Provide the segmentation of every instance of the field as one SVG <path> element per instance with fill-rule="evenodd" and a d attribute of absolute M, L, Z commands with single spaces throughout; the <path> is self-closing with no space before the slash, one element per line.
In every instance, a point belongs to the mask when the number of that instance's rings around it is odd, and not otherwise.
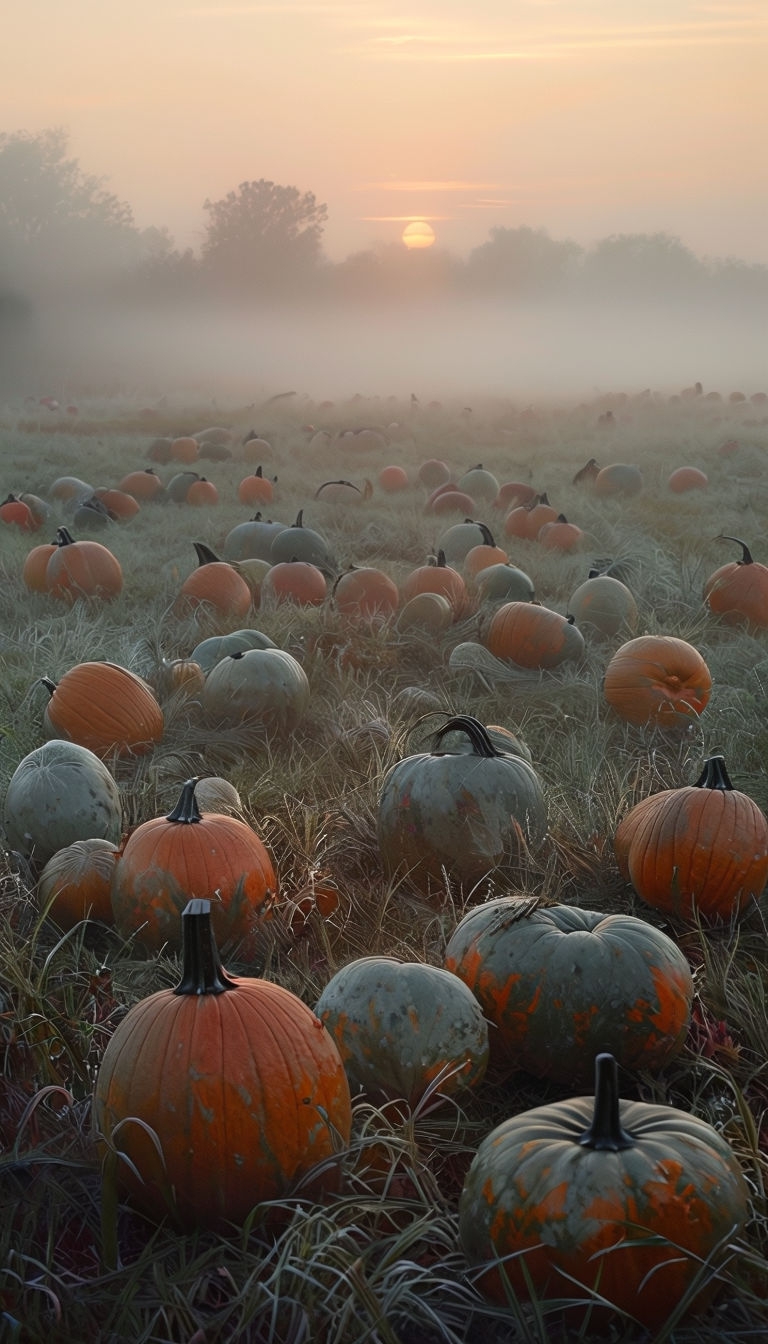
<path fill-rule="evenodd" d="M 445 402 L 368 398 L 328 403 L 293 394 L 229 408 L 179 398 L 146 405 L 126 393 L 79 399 L 76 410 L 31 403 L 5 406 L 0 431 L 4 493 L 30 492 L 49 504 L 50 516 L 34 534 L 0 523 L 2 696 L 0 723 L 0 796 L 23 757 L 45 741 L 46 686 L 83 661 L 118 662 L 156 685 L 165 718 L 162 743 L 146 754 L 109 760 L 121 791 L 124 831 L 171 810 L 185 779 L 222 776 L 239 792 L 241 814 L 264 839 L 280 878 L 280 903 L 258 923 L 248 961 L 227 948 L 228 970 L 278 981 L 313 1008 L 332 975 L 354 958 L 377 954 L 442 966 L 447 941 L 467 908 L 509 892 L 598 911 L 631 913 L 668 932 L 684 951 L 695 977 L 693 1016 L 682 1052 L 661 1071 L 621 1072 L 621 1096 L 691 1110 L 724 1135 L 741 1163 L 751 1202 L 747 1230 L 724 1250 L 719 1297 L 700 1317 L 686 1316 L 684 1300 L 654 1340 L 748 1342 L 768 1336 L 768 1026 L 765 909 L 754 900 L 738 919 L 716 925 L 671 919 L 643 902 L 619 871 L 612 843 L 618 822 L 645 795 L 695 782 L 706 757 L 723 753 L 734 785 L 767 811 L 766 631 L 724 623 L 703 606 L 702 587 L 712 572 L 741 553 L 720 535 L 740 538 L 766 564 L 768 408 L 762 395 L 717 395 L 645 391 L 567 403 Z M 6 850 L 0 893 L 0 1173 L 0 1339 L 163 1343 L 415 1344 L 650 1338 L 643 1328 L 623 1318 L 563 1317 L 564 1298 L 493 1305 L 480 1295 L 459 1242 L 457 1205 L 466 1172 L 481 1139 L 507 1116 L 573 1095 L 569 1088 L 496 1065 L 477 1088 L 439 1106 L 433 1094 L 406 1111 L 358 1099 L 338 1192 L 315 1204 L 298 1192 L 225 1234 L 153 1225 L 104 1186 L 89 1127 L 92 1087 L 107 1041 L 128 1007 L 180 977 L 177 954 L 152 954 L 105 923 L 81 922 L 65 934 L 38 906 L 36 858 Z M 505 511 L 483 499 L 475 512 L 533 582 L 537 600 L 561 614 L 594 563 L 614 563 L 638 603 L 638 634 L 675 635 L 700 651 L 713 677 L 709 704 L 673 731 L 624 723 L 604 701 L 603 672 L 627 631 L 605 638 L 586 628 L 584 657 L 541 673 L 499 661 L 480 646 L 490 609 L 474 595 L 442 634 L 388 621 L 358 624 L 339 612 L 331 594 L 317 607 L 265 600 L 245 617 L 221 620 L 206 609 L 179 611 L 178 591 L 195 566 L 195 541 L 221 555 L 227 533 L 256 512 L 238 501 L 238 484 L 259 465 L 277 482 L 266 515 L 290 525 L 298 515 L 328 540 L 334 575 L 353 565 L 379 567 L 401 587 L 463 514 L 430 514 L 417 470 L 432 458 L 445 462 L 454 481 L 479 462 L 502 482 L 528 482 L 584 533 L 571 553 L 504 536 Z M 387 875 L 376 834 L 383 775 L 401 757 L 426 749 L 445 717 L 457 713 L 509 728 L 527 744 L 547 798 L 549 835 L 504 878 L 465 891 L 448 873 L 429 899 L 405 876 Z M 195 434 L 213 425 L 231 430 L 231 456 L 191 463 L 218 488 L 217 504 L 143 502 L 136 516 L 87 535 L 108 545 L 122 565 L 124 588 L 114 601 L 78 600 L 71 606 L 26 588 L 21 571 L 29 550 L 73 523 L 74 503 L 51 493 L 63 475 L 104 488 L 149 465 L 152 440 Z M 198 697 L 170 687 L 162 661 L 186 658 L 207 635 L 248 625 L 300 661 L 310 684 L 309 708 L 295 731 L 283 737 L 204 718 Z M 590 460 L 639 466 L 642 490 L 603 498 L 573 477 Z M 708 488 L 673 494 L 667 477 L 683 465 L 706 472 Z M 407 469 L 408 488 L 388 494 L 378 478 L 388 464 Z M 177 461 L 154 462 L 164 484 L 184 467 Z M 250 432 L 267 441 L 261 458 L 243 446 Z M 342 479 L 356 490 L 316 491 Z M 337 891 L 335 909 L 319 897 Z M 348 430 L 379 430 L 360 440 Z"/>

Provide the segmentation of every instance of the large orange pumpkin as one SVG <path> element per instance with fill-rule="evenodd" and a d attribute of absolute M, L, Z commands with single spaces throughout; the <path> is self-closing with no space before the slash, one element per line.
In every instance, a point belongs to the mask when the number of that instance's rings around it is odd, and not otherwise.
<path fill-rule="evenodd" d="M 339 1184 L 337 1153 L 350 1142 L 351 1110 L 348 1082 L 334 1041 L 311 1009 L 287 989 L 266 980 L 229 976 L 222 967 L 212 934 L 208 900 L 191 900 L 183 913 L 183 972 L 177 988 L 162 990 L 138 1002 L 118 1025 L 105 1051 L 94 1088 L 93 1125 L 102 1150 L 120 1155 L 115 1163 L 117 1184 L 141 1210 L 156 1220 L 169 1214 L 185 1232 L 194 1227 L 228 1230 L 232 1223 L 242 1223 L 256 1204 L 288 1196 L 297 1185 L 308 1200 Z"/>
<path fill-rule="evenodd" d="M 544 669 L 553 668 L 566 661 L 582 658 L 585 649 L 584 640 L 573 620 L 531 601 L 510 601 L 497 608 L 491 618 L 484 635 L 484 643 L 491 653 L 501 659 L 509 660 L 522 667 Z"/>
<path fill-rule="evenodd" d="M 162 739 L 164 727 L 163 713 L 151 689 L 144 680 L 126 668 L 112 662 L 84 662 L 73 667 L 56 683 L 46 677 L 41 678 L 51 696 L 44 715 L 52 736 L 75 742 L 102 758 L 113 753 L 124 755 L 144 754 Z"/>
<path fill-rule="evenodd" d="M 56 597 L 70 605 L 81 597 L 114 598 L 122 591 L 123 581 L 122 569 L 119 562 L 109 549 L 96 541 L 88 540 L 76 541 L 65 527 L 59 527 L 56 534 L 56 549 L 51 553 L 46 569 L 46 590 Z"/>
<path fill-rule="evenodd" d="M 174 611 L 179 615 L 186 615 L 200 608 L 208 608 L 213 614 L 227 618 L 243 618 L 251 608 L 251 591 L 246 581 L 231 564 L 219 560 L 205 544 L 195 542 L 195 547 L 200 564 L 185 580 L 174 605 Z"/>
<path fill-rule="evenodd" d="M 719 540 L 733 541 L 742 548 L 742 557 L 718 568 L 707 580 L 704 587 L 704 600 L 710 611 L 719 616 L 728 624 L 743 622 L 760 627 L 768 627 L 768 567 L 753 560 L 749 547 L 738 538 L 722 536 Z"/>
<path fill-rule="evenodd" d="M 666 728 L 680 726 L 700 715 L 708 703 L 712 684 L 710 672 L 702 655 L 688 642 L 672 636 L 647 635 L 637 637 L 625 643 L 615 652 L 606 669 L 604 679 L 604 694 L 607 701 L 617 714 L 627 722 L 637 725 L 656 725 Z"/>

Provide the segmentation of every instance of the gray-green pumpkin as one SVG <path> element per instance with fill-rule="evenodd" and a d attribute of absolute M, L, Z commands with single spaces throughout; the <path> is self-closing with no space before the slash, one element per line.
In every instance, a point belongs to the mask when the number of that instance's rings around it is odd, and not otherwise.
<path fill-rule="evenodd" d="M 273 565 L 294 560 L 312 564 L 327 572 L 335 570 L 335 562 L 328 542 L 322 534 L 311 528 L 305 526 L 303 520 L 303 511 L 300 511 L 294 524 L 282 529 L 273 540 L 268 557 Z"/>
<path fill-rule="evenodd" d="M 230 655 L 254 649 L 277 648 L 274 642 L 266 635 L 256 629 L 241 629 L 225 635 L 209 637 L 199 643 L 190 654 L 190 659 L 198 664 L 206 674 L 221 660 Z"/>
<path fill-rule="evenodd" d="M 304 669 L 293 656 L 278 648 L 265 648 L 227 655 L 208 672 L 201 699 L 203 709 L 210 722 L 229 725 L 244 723 L 261 726 L 270 734 L 286 735 L 294 731 L 306 712 L 310 697 L 310 686 Z"/>
<path fill-rule="evenodd" d="M 538 848 L 547 832 L 547 810 L 541 782 L 533 767 L 522 758 L 497 749 L 484 726 L 472 716 L 458 716 L 448 720 L 435 735 L 433 750 L 408 757 L 391 768 L 384 780 L 379 799 L 377 821 L 378 842 L 384 867 L 389 874 L 408 879 L 423 891 L 434 894 L 445 889 L 445 878 L 471 889 L 488 876 L 507 877 L 524 861 L 526 850 Z M 471 744 L 468 751 L 443 750 L 442 738 L 461 731 Z"/>
<path fill-rule="evenodd" d="M 620 580 L 607 574 L 591 571 L 589 576 L 573 593 L 568 603 L 568 611 L 574 618 L 579 628 L 604 636 L 610 637 L 623 632 L 628 636 L 637 632 L 639 618 L 637 606 L 633 595 L 628 587 Z"/>
<path fill-rule="evenodd" d="M 363 1092 L 374 1104 L 402 1098 L 413 1109 L 433 1084 L 437 1093 L 448 1096 L 478 1084 L 485 1072 L 489 1053 L 487 1024 L 477 999 L 458 978 L 443 969 L 421 963 L 402 962 L 390 957 L 365 957 L 350 963 L 332 976 L 314 1010 L 333 1036 L 344 1064 L 352 1094 Z"/>
<path fill-rule="evenodd" d="M 477 464 L 462 475 L 458 482 L 459 490 L 465 492 L 477 500 L 485 500 L 491 502 L 497 498 L 499 491 L 499 482 L 495 475 L 480 464 Z"/>
<path fill-rule="evenodd" d="M 481 602 L 535 601 L 535 589 L 532 579 L 524 571 L 509 563 L 502 562 L 485 567 L 475 575 L 474 580 Z"/>
<path fill-rule="evenodd" d="M 271 563 L 271 545 L 279 533 L 285 530 L 286 524 L 261 518 L 261 514 L 256 514 L 253 518 L 237 525 L 228 532 L 224 540 L 222 551 L 223 557 L 229 563 L 250 559 L 261 559 Z"/>
<path fill-rule="evenodd" d="M 9 783 L 4 804 L 4 827 L 7 847 L 31 857 L 36 864 L 45 864 L 53 854 L 77 840 L 100 838 L 118 845 L 122 831 L 122 804 L 118 786 L 105 764 L 91 751 L 77 744 L 56 739 L 48 742 L 23 757 Z"/>

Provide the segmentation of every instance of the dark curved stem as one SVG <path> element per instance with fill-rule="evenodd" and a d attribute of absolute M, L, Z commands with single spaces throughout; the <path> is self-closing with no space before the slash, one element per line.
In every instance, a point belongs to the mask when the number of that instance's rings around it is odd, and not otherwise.
<path fill-rule="evenodd" d="M 478 522 L 476 525 L 480 528 L 483 539 L 483 544 L 492 548 L 495 548 L 496 544 L 490 529 L 484 522 Z"/>
<path fill-rule="evenodd" d="M 178 995 L 193 995 L 218 994 L 237 988 L 236 982 L 228 977 L 222 966 L 211 923 L 210 912 L 210 901 L 206 899 L 194 899 L 189 901 L 182 913 L 182 938 L 183 960 L 181 979 L 172 992 Z"/>
<path fill-rule="evenodd" d="M 490 738 L 486 728 L 479 720 L 469 715 L 459 715 L 450 718 L 433 736 L 433 753 L 437 752 L 444 736 L 451 731 L 463 731 L 469 737 L 473 754 L 487 758 L 499 757 L 504 754 L 496 748 Z"/>
<path fill-rule="evenodd" d="M 696 787 L 705 788 L 715 790 L 729 791 L 734 790 L 726 769 L 724 757 L 720 754 L 705 759 L 702 773 L 696 781 Z"/>
<path fill-rule="evenodd" d="M 592 1121 L 589 1127 L 577 1140 L 580 1145 L 597 1151 L 621 1151 L 634 1146 L 634 1141 L 631 1135 L 620 1126 L 620 1103 L 618 1087 L 618 1070 L 615 1058 L 610 1053 L 602 1053 L 595 1058 L 595 1103 Z"/>
<path fill-rule="evenodd" d="M 747 565 L 754 563 L 750 550 L 746 543 L 741 539 L 723 534 L 719 534 L 716 540 L 726 540 L 731 541 L 738 545 L 742 548 L 742 559 L 736 563 Z"/>
<path fill-rule="evenodd" d="M 178 800 L 174 808 L 167 816 L 168 821 L 186 824 L 199 823 L 202 819 L 195 795 L 196 786 L 199 781 L 199 777 L 193 777 L 185 782 Z"/>
<path fill-rule="evenodd" d="M 64 525 L 57 528 L 56 535 L 56 545 L 59 546 L 74 544 L 75 540 L 69 531 Z"/>
<path fill-rule="evenodd" d="M 199 567 L 212 563 L 220 563 L 220 558 L 206 543 L 196 541 L 193 543 L 198 559 Z"/>
<path fill-rule="evenodd" d="M 39 679 L 52 696 L 57 688 L 57 683 L 47 676 L 44 676 Z"/>

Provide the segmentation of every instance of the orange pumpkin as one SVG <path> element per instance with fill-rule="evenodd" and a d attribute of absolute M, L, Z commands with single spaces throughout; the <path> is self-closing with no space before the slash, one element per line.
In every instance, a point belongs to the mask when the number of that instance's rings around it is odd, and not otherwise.
<path fill-rule="evenodd" d="M 384 619 L 394 614 L 399 604 L 399 591 L 394 581 L 382 571 L 373 567 L 349 569 L 337 579 L 333 589 L 333 598 L 338 611 L 347 616 L 366 619 L 375 618 Z"/>
<path fill-rule="evenodd" d="M 695 467 L 688 466 L 675 469 L 669 476 L 667 482 L 668 489 L 674 493 L 682 493 L 697 489 L 706 489 L 708 485 L 708 478 L 704 472 Z"/>
<path fill-rule="evenodd" d="M 564 514 L 559 514 L 556 519 L 544 523 L 537 534 L 537 539 L 546 549 L 568 552 L 578 549 L 584 540 L 584 534 L 581 528 L 567 520 Z"/>
<path fill-rule="evenodd" d="M 712 683 L 710 672 L 701 654 L 685 640 L 669 636 L 646 635 L 637 637 L 625 643 L 615 652 L 606 669 L 604 679 L 604 694 L 608 703 L 623 720 L 639 726 L 654 725 L 665 728 L 679 727 L 702 713 L 709 700 Z"/>
<path fill-rule="evenodd" d="M 463 613 L 468 600 L 466 587 L 463 577 L 455 570 L 447 566 L 444 554 L 441 550 L 433 561 L 417 568 L 408 575 L 401 587 L 401 602 L 404 606 L 417 594 L 429 592 L 439 594 L 446 598 L 452 607 L 455 620 Z"/>
<path fill-rule="evenodd" d="M 760 627 L 768 627 L 768 567 L 754 561 L 747 544 L 736 538 L 723 536 L 717 539 L 733 541 L 742 548 L 742 558 L 719 567 L 709 578 L 704 585 L 704 600 L 709 609 L 729 624 L 744 622 Z"/>
<path fill-rule="evenodd" d="M 387 493 L 395 493 L 407 489 L 410 483 L 407 471 L 403 467 L 392 465 L 382 469 L 378 477 L 378 482 L 381 489 Z"/>
<path fill-rule="evenodd" d="M 175 614 L 183 616 L 206 607 L 218 616 L 230 618 L 240 618 L 245 616 L 251 608 L 251 591 L 245 580 L 232 565 L 218 559 L 205 544 L 195 542 L 195 547 L 200 565 L 185 579 L 174 605 Z"/>
<path fill-rule="evenodd" d="M 146 469 L 132 472 L 123 477 L 119 484 L 118 489 L 123 492 L 131 495 L 140 502 L 156 498 L 162 494 L 164 488 L 159 477 L 153 468 Z"/>
<path fill-rule="evenodd" d="M 104 839 L 92 838 L 75 841 L 55 853 L 46 863 L 39 877 L 36 895 L 39 908 L 50 916 L 61 929 L 68 930 L 84 919 L 93 919 L 110 924 L 114 923 L 111 899 L 111 883 L 120 850 L 117 846 Z"/>
<path fill-rule="evenodd" d="M 59 527 L 56 534 L 56 545 L 49 558 L 46 570 L 46 588 L 52 595 L 69 604 L 83 597 L 95 597 L 107 600 L 118 596 L 122 590 L 123 582 L 122 570 L 119 562 L 109 549 L 100 543 L 90 540 L 76 541 L 65 527 Z"/>
<path fill-rule="evenodd" d="M 263 475 L 263 470 L 260 464 L 254 473 L 244 478 L 238 486 L 238 498 L 240 502 L 248 506 L 271 502 L 274 494 L 273 481 Z"/>
<path fill-rule="evenodd" d="M 199 446 L 196 440 L 190 436 L 181 436 L 172 440 L 169 450 L 169 455 L 171 459 L 189 463 L 196 461 L 199 456 Z"/>
<path fill-rule="evenodd" d="M 102 758 L 113 753 L 124 755 L 143 755 L 162 739 L 164 727 L 163 713 L 147 683 L 128 669 L 111 662 L 84 662 L 74 666 L 56 683 L 45 677 L 41 679 L 51 695 L 46 711 L 46 721 L 54 736 L 77 743 Z"/>
<path fill-rule="evenodd" d="M 541 669 L 553 668 L 568 660 L 579 660 L 584 654 L 584 639 L 572 619 L 561 615 L 534 602 L 513 601 L 504 604 L 496 609 L 485 632 L 484 643 L 491 653 L 501 659 L 509 660 L 522 667 Z"/>
<path fill-rule="evenodd" d="M 271 597 L 276 603 L 291 602 L 301 606 L 321 606 L 327 595 L 327 584 L 323 572 L 314 564 L 296 559 L 280 562 L 271 566 L 264 575 L 260 585 L 260 600 L 262 604 Z"/>

